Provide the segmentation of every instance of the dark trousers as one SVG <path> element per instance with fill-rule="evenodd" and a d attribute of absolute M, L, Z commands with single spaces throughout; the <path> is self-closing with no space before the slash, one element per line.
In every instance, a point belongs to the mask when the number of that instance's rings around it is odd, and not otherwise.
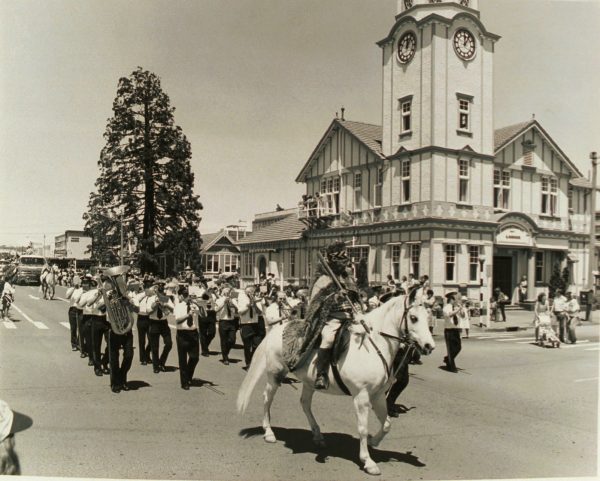
<path fill-rule="evenodd" d="M 151 362 L 150 353 L 151 353 L 151 349 L 149 337 L 149 325 L 150 323 L 149 316 L 145 315 L 138 315 L 137 321 L 137 325 L 139 346 L 139 362 Z"/>
<path fill-rule="evenodd" d="M 240 332 L 243 344 L 244 350 L 244 355 L 246 366 L 250 365 L 253 355 L 261 341 L 262 341 L 262 337 L 260 333 L 259 323 L 252 323 L 250 324 L 241 324 L 240 328 Z"/>
<path fill-rule="evenodd" d="M 567 317 L 565 313 L 561 312 L 557 312 L 556 315 L 557 320 L 558 324 L 558 331 L 560 342 L 564 343 L 565 341 L 565 334 L 567 322 Z"/>
<path fill-rule="evenodd" d="M 577 318 L 571 317 L 569 316 L 566 323 L 566 332 L 569 342 L 574 343 L 577 341 L 575 329 L 576 329 Z"/>
<path fill-rule="evenodd" d="M 131 331 L 125 334 L 117 334 L 110 330 L 108 336 L 111 387 L 117 387 L 122 386 L 127 383 L 127 374 L 131 367 L 134 355 L 133 340 L 133 334 Z M 122 362 L 119 362 L 119 350 L 123 348 L 123 357 Z"/>
<path fill-rule="evenodd" d="M 221 350 L 223 360 L 228 360 L 228 356 L 230 351 L 233 347 L 235 345 L 236 337 L 237 324 L 235 320 L 220 320 L 219 323 L 219 334 L 220 338 Z"/>
<path fill-rule="evenodd" d="M 156 370 L 161 366 L 165 366 L 169 354 L 172 348 L 172 339 L 170 329 L 167 320 L 165 319 L 160 321 L 150 320 L 149 336 L 152 355 L 153 368 Z M 164 345 L 162 353 L 159 356 L 159 338 L 162 337 Z"/>
<path fill-rule="evenodd" d="M 201 350 L 202 354 L 209 354 L 209 346 L 216 334 L 216 319 L 214 311 L 209 311 L 207 318 L 199 318 L 199 334 Z"/>
<path fill-rule="evenodd" d="M 388 410 L 388 414 L 395 405 L 398 397 L 409 384 L 409 363 L 410 359 L 407 357 L 405 358 L 407 348 L 401 348 L 394 359 L 392 368 L 394 372 L 399 366 L 401 361 L 404 360 L 404 363 L 397 373 L 395 382 L 391 387 L 386 397 Z"/>
<path fill-rule="evenodd" d="M 91 357 L 91 328 L 92 316 L 84 315 L 81 313 L 78 326 L 79 336 L 80 350 L 83 355 Z"/>
<path fill-rule="evenodd" d="M 179 368 L 181 385 L 184 386 L 188 384 L 192 381 L 195 369 L 199 360 L 199 333 L 195 330 L 178 330 L 176 336 L 176 340 L 179 363 Z"/>
<path fill-rule="evenodd" d="M 92 319 L 91 324 L 91 334 L 92 356 L 93 365 L 95 370 L 105 368 L 107 367 L 109 362 L 108 345 L 108 333 L 110 330 L 110 325 L 106 320 L 106 316 L 91 316 Z M 103 337 L 105 341 L 105 349 L 103 354 L 101 351 Z"/>
<path fill-rule="evenodd" d="M 461 342 L 461 329 L 445 329 L 444 334 L 447 350 L 447 365 L 450 370 L 456 370 L 455 360 L 461 350 L 462 345 Z"/>
<path fill-rule="evenodd" d="M 70 338 L 71 348 L 79 348 L 78 331 L 78 316 L 80 311 L 76 307 L 71 306 L 68 311 L 68 315 L 70 327 Z"/>

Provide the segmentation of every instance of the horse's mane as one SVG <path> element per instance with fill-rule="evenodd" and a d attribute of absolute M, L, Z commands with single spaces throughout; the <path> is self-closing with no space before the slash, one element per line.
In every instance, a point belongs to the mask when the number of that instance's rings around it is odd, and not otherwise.
<path fill-rule="evenodd" d="M 372 327 L 378 326 L 385 319 L 390 315 L 390 311 L 397 308 L 399 302 L 403 303 L 406 295 L 401 294 L 393 297 L 378 307 L 366 314 L 365 318 L 368 320 Z"/>

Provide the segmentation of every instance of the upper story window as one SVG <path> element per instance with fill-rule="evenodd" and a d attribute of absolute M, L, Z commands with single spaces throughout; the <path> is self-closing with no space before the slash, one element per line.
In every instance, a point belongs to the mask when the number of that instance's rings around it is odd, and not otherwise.
<path fill-rule="evenodd" d="M 418 278 L 420 273 L 420 260 L 421 248 L 420 244 L 410 244 L 411 270 L 412 268 L 411 272 L 415 278 Z"/>
<path fill-rule="evenodd" d="M 401 179 L 402 191 L 401 195 L 402 203 L 406 203 L 410 202 L 410 184 L 411 166 L 410 159 L 402 160 L 401 167 Z"/>
<path fill-rule="evenodd" d="M 401 249 L 401 244 L 391 244 L 391 260 L 392 274 L 395 280 L 400 278 L 400 271 Z"/>
<path fill-rule="evenodd" d="M 446 244 L 445 247 L 445 281 L 454 281 L 456 277 L 455 273 L 456 269 L 456 245 L 452 244 Z"/>
<path fill-rule="evenodd" d="M 383 167 L 378 167 L 376 175 L 376 180 L 374 194 L 375 195 L 374 204 L 375 207 L 381 207 L 382 205 L 383 182 L 384 176 Z"/>
<path fill-rule="evenodd" d="M 401 103 L 401 116 L 402 114 L 401 132 L 402 134 L 407 133 L 411 131 L 411 100 L 408 100 Z"/>
<path fill-rule="evenodd" d="M 362 172 L 355 172 L 353 181 L 354 193 L 354 210 L 356 211 L 361 210 L 362 206 Z"/>
<path fill-rule="evenodd" d="M 289 251 L 289 274 L 291 277 L 295 277 L 296 254 L 296 253 L 297 252 L 293 249 Z"/>
<path fill-rule="evenodd" d="M 471 134 L 471 106 L 473 102 L 473 97 L 465 94 L 457 93 L 458 111 L 458 132 Z"/>
<path fill-rule="evenodd" d="M 469 248 L 469 281 L 477 281 L 479 272 L 479 264 L 480 246 L 475 245 L 471 245 Z"/>
<path fill-rule="evenodd" d="M 340 176 L 332 177 L 321 180 L 321 210 L 324 215 L 339 214 L 339 203 L 340 181 Z"/>
<path fill-rule="evenodd" d="M 569 211 L 573 211 L 573 197 L 574 195 L 573 188 L 570 184 L 568 187 L 568 207 Z"/>
<path fill-rule="evenodd" d="M 557 178 L 551 177 L 542 177 L 542 185 L 541 190 L 542 194 L 541 201 L 541 210 L 542 214 L 553 216 L 557 214 L 557 204 L 558 182 Z"/>
<path fill-rule="evenodd" d="M 509 205 L 510 185 L 511 175 L 509 171 L 505 171 L 498 169 L 494 169 L 494 208 L 509 210 Z"/>
<path fill-rule="evenodd" d="M 458 198 L 459 202 L 468 202 L 469 180 L 470 176 L 469 161 L 465 159 L 459 159 L 459 194 Z"/>

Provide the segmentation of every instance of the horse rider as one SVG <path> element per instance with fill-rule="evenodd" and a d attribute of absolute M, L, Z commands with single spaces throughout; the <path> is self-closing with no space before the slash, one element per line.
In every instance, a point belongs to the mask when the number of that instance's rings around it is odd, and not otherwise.
<path fill-rule="evenodd" d="M 47 260 L 44 260 L 44 264 L 40 275 L 40 283 L 43 284 L 45 280 L 47 274 L 51 272 L 51 268 L 48 263 Z"/>
<path fill-rule="evenodd" d="M 354 321 L 354 306 L 360 306 L 360 298 L 358 289 L 351 269 L 346 247 L 343 242 L 335 242 L 328 247 L 326 253 L 326 261 L 331 270 L 338 280 L 344 292 L 339 292 L 335 282 L 326 272 L 321 272 L 315 281 L 311 289 L 309 311 L 314 303 L 318 303 L 321 310 L 325 309 L 329 312 L 320 311 L 325 315 L 324 325 L 321 332 L 321 342 L 317 354 L 316 364 L 317 374 L 315 385 L 315 389 L 327 389 L 329 385 L 328 374 L 334 340 L 337 332 L 343 324 Z"/>

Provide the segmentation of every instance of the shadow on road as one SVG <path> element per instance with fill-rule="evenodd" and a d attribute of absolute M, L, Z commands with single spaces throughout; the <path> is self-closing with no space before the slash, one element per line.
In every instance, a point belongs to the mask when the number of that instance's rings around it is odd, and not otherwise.
<path fill-rule="evenodd" d="M 130 390 L 137 390 L 141 388 L 149 387 L 152 385 L 144 381 L 134 380 L 132 381 L 128 381 L 127 384 Z"/>
<path fill-rule="evenodd" d="M 194 378 L 190 383 L 192 387 L 203 387 L 207 388 L 212 391 L 222 395 L 226 394 L 214 387 L 219 385 L 210 381 L 197 378 Z"/>
<path fill-rule="evenodd" d="M 316 455 L 315 462 L 325 463 L 328 457 L 340 458 L 352 462 L 362 469 L 362 464 L 358 458 L 359 446 L 359 440 L 348 434 L 342 433 L 323 433 L 327 447 L 319 448 L 313 443 L 311 430 L 306 429 L 272 427 L 277 440 L 284 442 L 285 447 L 291 450 L 293 454 L 312 453 Z M 421 461 L 409 451 L 404 453 L 377 449 L 378 448 L 369 447 L 371 455 L 375 462 L 385 462 L 396 461 L 418 467 L 423 467 L 427 465 Z M 240 430 L 239 435 L 245 439 L 264 435 L 263 427 L 254 427 Z"/>
<path fill-rule="evenodd" d="M 165 366 L 165 372 L 174 372 L 178 370 L 178 367 L 174 366 Z"/>
<path fill-rule="evenodd" d="M 33 420 L 28 416 L 17 411 L 13 411 L 13 419 L 11 431 L 14 434 L 23 431 L 27 429 L 33 425 Z"/>

